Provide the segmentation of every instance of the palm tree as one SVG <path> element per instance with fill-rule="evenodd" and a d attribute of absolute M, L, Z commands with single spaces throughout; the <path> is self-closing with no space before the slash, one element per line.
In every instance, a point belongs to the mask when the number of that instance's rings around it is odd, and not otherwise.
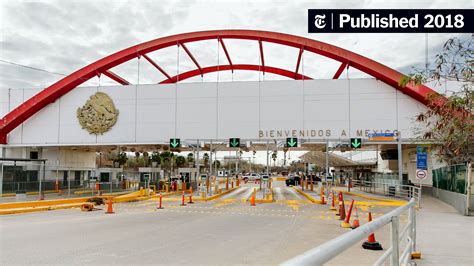
<path fill-rule="evenodd" d="M 220 161 L 218 160 L 214 160 L 213 162 L 213 166 L 215 170 L 219 170 L 221 165 Z"/>
<path fill-rule="evenodd" d="M 204 167 L 207 168 L 209 164 L 209 155 L 208 153 L 204 153 L 203 158 L 204 163 Z"/>
<path fill-rule="evenodd" d="M 187 161 L 190 167 L 194 162 L 194 154 L 192 153 L 188 153 L 187 157 L 186 158 Z"/>
<path fill-rule="evenodd" d="M 160 153 L 161 160 L 160 160 L 162 165 L 165 169 L 168 168 L 171 172 L 171 161 L 174 155 L 174 154 L 168 151 L 167 151 Z"/>
<path fill-rule="evenodd" d="M 277 151 L 273 151 L 272 156 L 272 158 L 274 162 L 274 167 L 276 162 L 277 156 Z"/>
<path fill-rule="evenodd" d="M 177 156 L 176 159 L 176 166 L 181 167 L 183 167 L 186 163 L 186 158 L 183 156 Z"/>

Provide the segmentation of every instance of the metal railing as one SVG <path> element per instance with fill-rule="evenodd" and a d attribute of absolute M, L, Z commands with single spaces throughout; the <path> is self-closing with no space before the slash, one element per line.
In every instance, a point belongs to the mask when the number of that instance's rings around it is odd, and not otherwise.
<path fill-rule="evenodd" d="M 391 246 L 373 265 L 382 265 L 386 260 L 390 258 L 390 265 L 394 265 L 407 264 L 411 263 L 411 255 L 416 249 L 416 226 L 415 199 L 411 199 L 407 204 L 401 206 L 373 221 L 361 226 L 358 228 L 346 233 L 304 253 L 285 262 L 281 265 L 322 265 L 333 259 L 346 250 L 355 245 L 372 233 L 388 224 L 391 224 Z M 408 222 L 402 230 L 399 230 L 399 223 L 400 217 L 404 212 L 408 212 Z M 400 242 L 407 243 L 400 256 Z M 402 241 L 405 237 L 407 241 Z"/>
<path fill-rule="evenodd" d="M 420 207 L 421 193 L 421 187 L 414 185 L 403 185 L 391 183 L 377 182 L 361 180 L 351 180 L 352 186 L 354 188 L 359 189 L 362 191 L 370 193 L 375 194 L 392 197 L 405 199 L 410 200 L 408 199 L 414 198 L 418 207 Z"/>

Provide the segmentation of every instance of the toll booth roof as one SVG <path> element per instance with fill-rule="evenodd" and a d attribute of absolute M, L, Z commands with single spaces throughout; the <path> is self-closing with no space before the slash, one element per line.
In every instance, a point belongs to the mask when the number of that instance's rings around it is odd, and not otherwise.
<path fill-rule="evenodd" d="M 325 168 L 326 164 L 326 153 L 321 151 L 310 151 L 300 156 L 299 158 L 308 163 L 314 164 L 322 168 Z M 333 167 L 346 167 L 355 166 L 359 165 L 359 163 L 355 161 L 348 159 L 333 153 L 329 153 L 329 165 Z"/>

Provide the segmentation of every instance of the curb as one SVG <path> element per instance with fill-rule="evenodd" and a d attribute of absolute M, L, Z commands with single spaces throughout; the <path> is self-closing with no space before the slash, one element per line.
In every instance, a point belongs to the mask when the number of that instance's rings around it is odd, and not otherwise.
<path fill-rule="evenodd" d="M 56 205 L 46 206 L 32 207 L 16 208 L 6 209 L 0 210 L 0 215 L 16 214 L 23 213 L 37 212 L 42 211 L 57 210 L 62 209 L 77 208 L 81 207 L 81 206 L 84 202 L 80 203 L 76 203 L 66 204 Z"/>
<path fill-rule="evenodd" d="M 159 194 L 155 194 L 157 195 L 148 196 L 130 195 L 124 195 L 120 197 L 115 197 L 113 202 L 118 203 L 131 202 L 142 201 L 157 198 L 159 198 Z M 180 194 L 183 192 L 181 191 L 175 191 L 177 192 L 162 193 L 163 198 L 164 197 Z"/>
<path fill-rule="evenodd" d="M 14 193 L 5 193 L 4 195 L 3 193 L 1 197 L 14 197 L 17 195 Z M 46 191 L 41 191 L 45 194 L 51 194 L 58 193 L 58 191 L 56 190 L 48 190 Z M 39 192 L 35 191 L 36 192 L 26 192 L 26 195 L 39 195 Z"/>
<path fill-rule="evenodd" d="M 292 188 L 299 193 L 305 197 L 312 202 L 315 203 L 321 204 L 321 201 L 314 198 L 308 194 L 299 189 L 294 186 Z"/>
<path fill-rule="evenodd" d="M 217 194 L 214 195 L 209 197 L 203 198 L 193 198 L 194 201 L 203 201 L 207 202 L 208 201 L 213 200 L 220 197 L 233 191 L 241 187 L 239 186 L 240 187 L 235 187 L 221 193 Z"/>
<path fill-rule="evenodd" d="M 271 190 L 271 195 L 270 193 L 269 199 L 255 199 L 255 203 L 272 203 L 274 202 L 273 197 L 273 187 Z M 250 200 L 252 196 L 251 194 L 245 201 L 246 202 L 250 202 Z"/>
<path fill-rule="evenodd" d="M 386 202 L 403 203 L 405 204 L 407 202 L 397 200 L 387 199 L 380 198 L 368 196 L 365 195 L 352 192 L 344 191 L 340 190 L 336 190 L 337 192 L 341 192 L 348 195 L 355 196 L 371 200 Z"/>
<path fill-rule="evenodd" d="M 53 200 L 31 201 L 25 202 L 21 202 L 1 203 L 0 206 L 0 210 L 15 209 L 21 208 L 36 207 L 49 207 L 49 206 L 66 204 L 75 203 L 82 203 L 87 202 L 87 200 L 92 197 L 84 197 L 80 198 L 63 199 Z"/>

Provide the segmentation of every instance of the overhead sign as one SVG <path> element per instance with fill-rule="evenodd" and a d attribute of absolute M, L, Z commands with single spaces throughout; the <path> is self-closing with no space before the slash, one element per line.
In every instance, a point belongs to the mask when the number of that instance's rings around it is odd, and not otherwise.
<path fill-rule="evenodd" d="M 426 147 L 421 146 L 417 146 L 417 169 L 426 170 L 427 170 L 427 152 Z"/>
<path fill-rule="evenodd" d="M 170 147 L 174 149 L 181 147 L 181 143 L 179 138 L 173 138 L 171 139 L 170 140 Z"/>
<path fill-rule="evenodd" d="M 229 146 L 235 148 L 240 147 L 240 138 L 230 138 L 229 141 Z"/>
<path fill-rule="evenodd" d="M 416 178 L 420 180 L 424 180 L 427 176 L 427 170 L 418 169 L 416 172 Z"/>
<path fill-rule="evenodd" d="M 369 141 L 392 141 L 396 140 L 397 137 L 395 133 L 391 132 L 389 133 L 376 133 L 368 134 Z"/>
<path fill-rule="evenodd" d="M 351 148 L 356 149 L 360 149 L 362 147 L 362 143 L 361 138 L 351 138 Z"/>
<path fill-rule="evenodd" d="M 286 141 L 286 147 L 297 147 L 298 143 L 298 139 L 296 138 L 287 138 Z"/>

